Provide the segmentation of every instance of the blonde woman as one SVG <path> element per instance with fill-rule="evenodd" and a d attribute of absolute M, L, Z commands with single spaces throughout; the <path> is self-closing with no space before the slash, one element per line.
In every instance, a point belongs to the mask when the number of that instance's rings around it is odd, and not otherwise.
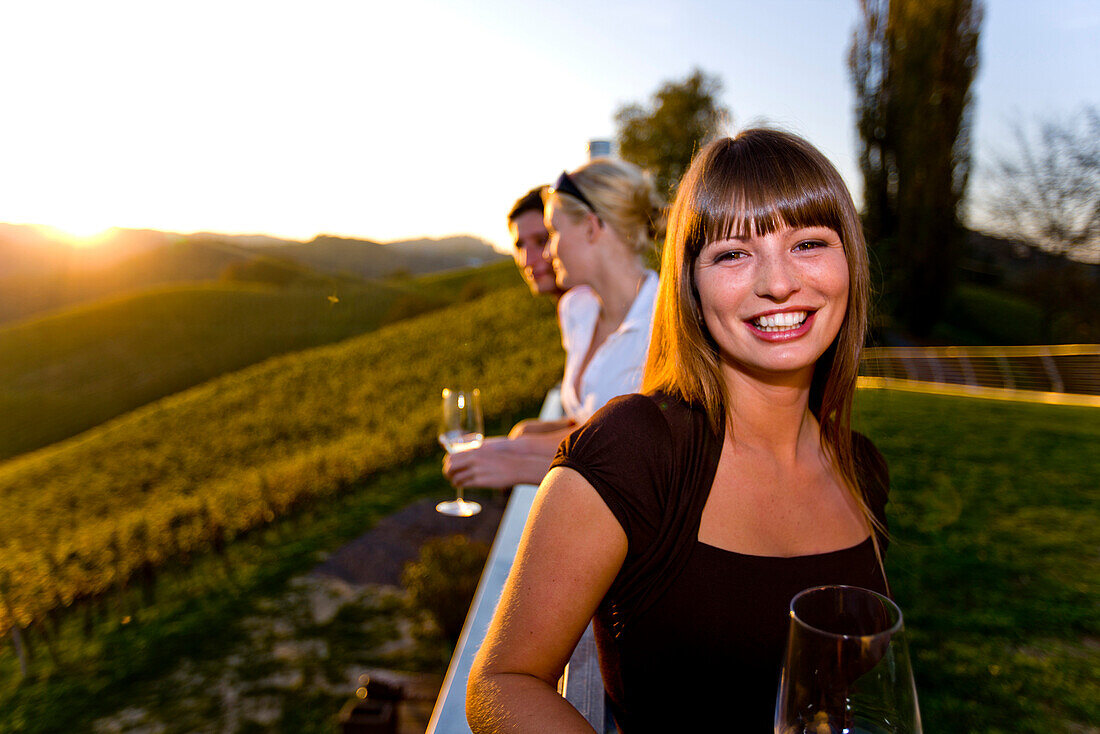
<path fill-rule="evenodd" d="M 635 165 L 614 159 L 596 159 L 571 172 L 563 172 L 546 196 L 544 217 L 550 240 L 544 252 L 553 264 L 557 284 L 565 292 L 557 306 L 566 360 L 561 393 L 565 417 L 562 421 L 523 421 L 507 437 L 489 439 L 479 448 L 446 457 L 443 472 L 455 486 L 498 488 L 541 482 L 562 438 L 612 398 L 640 390 L 658 282 L 657 274 L 645 267 L 644 258 L 656 235 L 661 217 L 661 205 L 649 177 Z"/>
<path fill-rule="evenodd" d="M 539 492 L 495 619 L 469 678 L 467 715 L 475 732 L 592 732 L 581 716 L 555 691 L 555 683 L 584 627 L 593 619 L 608 700 L 622 732 L 770 731 L 791 596 L 806 587 L 846 583 L 886 592 L 882 561 L 888 479 L 884 462 L 871 443 L 848 427 L 857 368 L 867 322 L 868 278 L 866 249 L 854 204 L 835 168 L 810 143 L 785 133 L 757 128 L 711 144 L 697 156 L 680 187 L 670 218 L 653 332 L 642 394 L 614 400 L 564 442 Z"/>

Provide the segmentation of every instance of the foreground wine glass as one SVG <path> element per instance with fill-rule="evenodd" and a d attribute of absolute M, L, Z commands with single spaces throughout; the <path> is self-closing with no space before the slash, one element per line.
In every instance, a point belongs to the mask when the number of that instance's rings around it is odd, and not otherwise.
<path fill-rule="evenodd" d="M 787 651 L 777 698 L 774 725 L 774 734 L 923 734 L 900 608 L 885 596 L 862 588 L 846 586 L 825 586 L 803 590 L 791 600 Z"/>
<path fill-rule="evenodd" d="M 439 442 L 449 455 L 478 447 L 482 444 L 484 431 L 479 389 L 459 390 L 444 388 L 442 394 L 442 420 L 440 425 Z M 464 500 L 463 489 L 459 486 L 455 500 L 440 502 L 436 507 L 437 512 L 452 516 L 469 517 L 482 511 L 479 503 Z"/>

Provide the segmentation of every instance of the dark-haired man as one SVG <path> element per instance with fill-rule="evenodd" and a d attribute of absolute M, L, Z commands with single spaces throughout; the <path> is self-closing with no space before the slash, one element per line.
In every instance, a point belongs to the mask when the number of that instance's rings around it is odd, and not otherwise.
<path fill-rule="evenodd" d="M 557 298 L 563 293 L 556 283 L 554 270 L 548 259 L 544 257 L 544 252 L 549 240 L 549 236 L 543 220 L 543 197 L 546 187 L 542 186 L 533 189 L 516 201 L 508 215 L 509 229 L 512 235 L 514 245 L 513 254 L 516 264 L 533 295 L 551 295 Z"/>
<path fill-rule="evenodd" d="M 522 482 L 538 484 L 545 473 L 559 443 L 575 425 L 571 420 L 565 418 L 557 420 L 524 420 L 519 422 L 506 437 L 488 437 L 479 448 L 445 456 L 443 472 L 452 483 L 464 487 L 506 488 Z M 564 293 L 558 286 L 552 265 L 543 254 L 550 239 L 543 218 L 543 196 L 547 186 L 540 186 L 533 189 L 516 201 L 508 215 L 508 221 L 514 244 L 513 256 L 524 280 L 534 295 L 550 295 L 556 299 Z"/>

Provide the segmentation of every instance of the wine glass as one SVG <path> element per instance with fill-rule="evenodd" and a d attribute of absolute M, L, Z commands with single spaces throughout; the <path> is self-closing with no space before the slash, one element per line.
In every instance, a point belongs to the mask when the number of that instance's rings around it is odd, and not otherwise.
<path fill-rule="evenodd" d="M 442 418 L 438 440 L 448 454 L 452 454 L 476 448 L 482 444 L 484 428 L 480 402 L 480 392 L 477 388 L 470 390 L 460 390 L 445 388 L 442 392 Z M 482 508 L 478 503 L 464 500 L 463 489 L 458 486 L 456 499 L 439 503 L 436 507 L 437 512 L 452 516 L 469 517 L 480 512 Z"/>
<path fill-rule="evenodd" d="M 887 597 L 869 590 L 848 586 L 822 586 L 802 591 L 791 600 L 788 645 L 777 697 L 774 724 L 774 734 L 923 734 L 900 608 Z"/>

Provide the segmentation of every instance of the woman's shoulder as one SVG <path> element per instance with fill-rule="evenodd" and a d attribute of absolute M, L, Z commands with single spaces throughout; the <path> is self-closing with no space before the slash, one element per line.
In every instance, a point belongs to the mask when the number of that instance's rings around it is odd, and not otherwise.
<path fill-rule="evenodd" d="M 592 427 L 598 430 L 609 431 L 622 440 L 629 441 L 636 440 L 641 433 L 650 436 L 655 432 L 668 434 L 669 422 L 661 405 L 655 396 L 645 394 L 633 393 L 612 398 L 591 417 L 583 428 Z"/>
<path fill-rule="evenodd" d="M 663 474 L 674 453 L 673 440 L 674 433 L 664 412 L 651 395 L 630 394 L 613 398 L 581 426 L 571 433 L 562 443 L 555 461 L 559 463 L 583 465 L 594 471 L 605 471 L 610 475 L 631 476 L 635 479 L 642 475 L 654 476 Z"/>
<path fill-rule="evenodd" d="M 612 399 L 592 417 L 594 421 L 598 415 L 603 420 L 626 421 L 641 421 L 673 428 L 678 424 L 688 421 L 706 420 L 701 407 L 687 402 L 678 395 L 658 391 L 649 393 L 636 393 L 619 396 Z"/>
<path fill-rule="evenodd" d="M 585 455 L 602 463 L 604 457 L 636 464 L 654 473 L 667 473 L 684 462 L 689 457 L 713 445 L 713 435 L 702 407 L 691 405 L 678 396 L 659 393 L 629 394 L 613 398 L 567 439 L 563 447 L 571 455 Z"/>
<path fill-rule="evenodd" d="M 561 332 L 563 347 L 569 352 L 574 346 L 574 342 L 586 340 L 591 337 L 581 335 L 590 332 L 599 314 L 599 303 L 593 291 L 588 286 L 580 285 L 567 290 L 560 298 L 557 305 L 559 327 Z"/>
<path fill-rule="evenodd" d="M 668 423 L 659 407 L 649 395 L 631 394 L 614 398 L 563 441 L 551 466 L 572 469 L 581 475 L 601 497 L 616 517 L 633 544 L 651 536 L 659 521 L 661 504 L 674 456 L 672 436 Z"/>
<path fill-rule="evenodd" d="M 704 444 L 709 431 L 705 414 L 700 407 L 689 404 L 677 396 L 659 393 L 634 393 L 613 398 L 567 438 L 559 449 L 559 457 L 581 458 L 593 464 L 632 463 L 642 471 L 663 472 L 681 456 Z"/>
<path fill-rule="evenodd" d="M 559 298 L 557 306 L 560 318 L 586 312 L 594 307 L 598 308 L 599 304 L 594 292 L 588 285 L 577 285 L 568 290 Z"/>

